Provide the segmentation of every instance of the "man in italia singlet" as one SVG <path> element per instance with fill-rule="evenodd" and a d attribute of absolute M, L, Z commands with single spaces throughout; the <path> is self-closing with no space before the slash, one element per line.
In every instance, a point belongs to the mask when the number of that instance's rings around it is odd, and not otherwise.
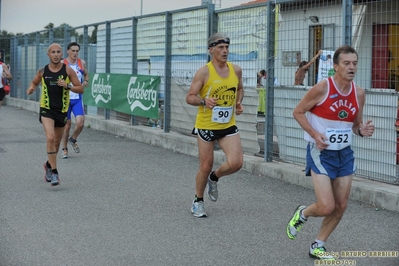
<path fill-rule="evenodd" d="M 370 119 L 363 124 L 363 111 L 365 100 L 365 91 L 353 82 L 357 70 L 358 54 L 354 48 L 344 45 L 336 50 L 333 57 L 333 63 L 335 74 L 331 77 L 321 81 L 310 89 L 296 107 L 293 113 L 294 117 L 304 130 L 304 139 L 308 141 L 306 159 L 306 167 L 305 172 L 306 176 L 311 176 L 316 197 L 316 201 L 308 206 L 300 205 L 296 208 L 286 227 L 286 232 L 289 239 L 295 240 L 302 227 L 309 217 L 324 217 L 321 227 L 314 241 L 310 246 L 308 256 L 320 260 L 336 260 L 332 253 L 326 252 L 325 243 L 340 221 L 345 211 L 351 188 L 352 176 L 356 169 L 354 154 L 351 146 L 353 135 L 372 137 L 375 127 Z"/>

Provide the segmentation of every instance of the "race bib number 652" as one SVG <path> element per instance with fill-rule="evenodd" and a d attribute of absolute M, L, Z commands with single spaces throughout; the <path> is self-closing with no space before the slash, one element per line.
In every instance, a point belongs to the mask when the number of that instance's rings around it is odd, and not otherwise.
<path fill-rule="evenodd" d="M 352 144 L 352 130 L 351 128 L 345 129 L 337 129 L 327 128 L 326 135 L 327 136 L 329 145 L 327 149 L 330 150 L 339 150 L 343 149 Z"/>

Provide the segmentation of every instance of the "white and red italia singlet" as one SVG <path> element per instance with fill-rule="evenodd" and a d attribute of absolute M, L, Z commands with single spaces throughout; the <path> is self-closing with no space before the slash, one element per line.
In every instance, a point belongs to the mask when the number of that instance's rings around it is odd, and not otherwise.
<path fill-rule="evenodd" d="M 351 82 L 351 87 L 348 93 L 346 94 L 341 93 L 337 88 L 332 77 L 327 79 L 328 87 L 326 95 L 324 99 L 307 113 L 307 119 L 312 127 L 318 132 L 326 135 L 330 142 L 330 145 L 328 149 L 335 150 L 339 150 L 347 146 L 351 145 L 353 123 L 357 115 L 359 107 L 356 91 L 356 87 L 354 82 Z M 340 138 L 344 137 L 346 140 L 344 146 L 342 143 L 338 145 L 333 143 L 338 137 Z M 315 144 L 315 140 L 305 131 L 304 139 Z"/>

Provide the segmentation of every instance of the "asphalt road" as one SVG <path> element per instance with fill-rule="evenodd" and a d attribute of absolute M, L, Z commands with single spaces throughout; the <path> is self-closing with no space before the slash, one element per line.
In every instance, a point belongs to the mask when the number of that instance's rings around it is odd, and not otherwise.
<path fill-rule="evenodd" d="M 219 200 L 215 203 L 205 200 L 205 206 L 209 218 L 194 218 L 190 212 L 194 191 L 195 174 L 198 166 L 197 158 L 86 128 L 78 139 L 81 153 L 75 154 L 70 146 L 69 159 L 58 159 L 61 186 L 52 187 L 44 181 L 43 164 L 46 160 L 45 139 L 42 126 L 38 121 L 38 114 L 14 107 L 2 106 L 0 113 L 0 266 L 49 266 L 68 265 L 72 266 L 133 265 L 138 266 L 171 265 L 314 265 L 315 261 L 307 256 L 308 250 L 316 235 L 321 223 L 322 218 L 310 218 L 295 241 L 289 240 L 285 232 L 285 226 L 297 205 L 313 203 L 315 197 L 313 191 L 264 176 L 257 176 L 242 170 L 219 181 Z M 370 258 L 368 251 L 399 251 L 399 213 L 376 209 L 360 202 L 350 201 L 344 218 L 328 240 L 326 246 L 329 251 L 335 252 L 364 251 L 368 256 L 341 258 L 351 265 L 399 265 L 399 258 Z"/>

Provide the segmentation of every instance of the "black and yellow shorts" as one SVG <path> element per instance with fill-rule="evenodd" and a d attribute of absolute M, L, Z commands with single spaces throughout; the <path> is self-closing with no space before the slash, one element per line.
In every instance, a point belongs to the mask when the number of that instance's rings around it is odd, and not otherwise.
<path fill-rule="evenodd" d="M 60 111 L 47 109 L 44 108 L 40 108 L 39 119 L 40 122 L 42 123 L 41 117 L 45 117 L 54 120 L 54 126 L 57 127 L 64 127 L 67 121 L 67 113 L 64 113 Z"/>

